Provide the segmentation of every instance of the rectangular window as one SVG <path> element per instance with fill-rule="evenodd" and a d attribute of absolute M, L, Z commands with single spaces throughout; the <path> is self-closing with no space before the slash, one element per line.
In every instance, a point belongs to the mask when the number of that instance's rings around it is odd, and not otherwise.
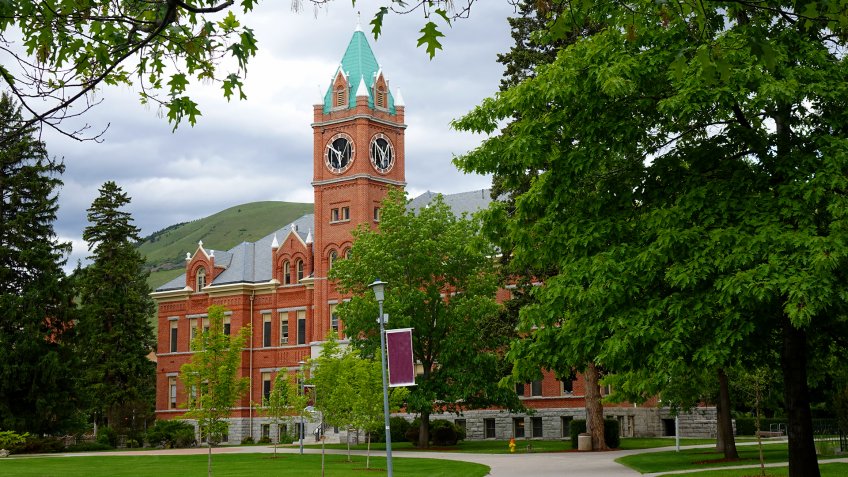
<path fill-rule="evenodd" d="M 265 440 L 270 440 L 270 424 L 262 424 L 261 427 L 261 438 Z"/>
<path fill-rule="evenodd" d="M 573 382 L 570 377 L 569 377 L 562 380 L 562 384 L 563 394 L 564 394 L 568 395 L 573 394 Z"/>
<path fill-rule="evenodd" d="M 169 409 L 175 409 L 177 406 L 177 380 L 176 376 L 172 376 L 168 378 L 169 400 Z"/>
<path fill-rule="evenodd" d="M 335 305 L 330 305 L 331 328 L 337 335 L 339 332 L 339 320 L 337 312 L 336 314 L 336 309 L 337 305 L 333 304 Z"/>
<path fill-rule="evenodd" d="M 263 403 L 267 401 L 270 398 L 272 382 L 271 379 L 271 372 L 264 372 L 261 374 L 262 382 L 262 395 Z"/>
<path fill-rule="evenodd" d="M 287 424 L 279 424 L 278 426 L 277 443 L 282 443 L 282 441 L 286 436 L 287 438 L 288 431 Z"/>
<path fill-rule="evenodd" d="M 525 396 L 525 383 L 516 383 L 515 387 L 516 393 L 519 396 Z"/>
<path fill-rule="evenodd" d="M 525 419 L 521 417 L 517 418 L 513 418 L 513 436 L 516 438 L 525 438 Z"/>
<path fill-rule="evenodd" d="M 189 336 L 190 340 L 190 347 L 191 347 L 197 335 L 198 329 L 198 320 L 195 318 L 190 318 L 189 321 L 190 332 Z"/>
<path fill-rule="evenodd" d="M 486 418 L 488 419 L 484 419 L 484 437 L 488 439 L 489 438 L 496 438 L 496 432 L 495 419 L 491 418 Z"/>
<path fill-rule="evenodd" d="M 531 382 L 531 396 L 542 396 L 542 380 L 535 380 Z"/>
<path fill-rule="evenodd" d="M 466 419 L 455 419 L 454 423 L 457 427 L 461 429 L 463 433 L 467 435 L 467 424 Z"/>
<path fill-rule="evenodd" d="M 341 220 L 344 221 L 350 220 L 350 208 L 348 207 L 342 207 L 341 210 Z"/>
<path fill-rule="evenodd" d="M 297 344 L 301 345 L 306 343 L 306 310 L 302 310 L 297 312 Z"/>
<path fill-rule="evenodd" d="M 231 332 L 231 319 L 229 316 L 225 316 L 223 320 L 223 334 L 229 336 Z"/>
<path fill-rule="evenodd" d="M 570 437 L 570 427 L 573 417 L 571 416 L 561 416 L 561 437 L 566 438 Z"/>
<path fill-rule="evenodd" d="M 279 312 L 280 326 L 280 344 L 284 345 L 288 344 L 289 336 L 289 329 L 288 312 Z"/>
<path fill-rule="evenodd" d="M 543 422 L 541 417 L 531 417 L 531 424 L 532 428 L 531 430 L 533 438 L 539 438 L 543 437 Z"/>
<path fill-rule="evenodd" d="M 380 207 L 375 207 L 374 210 L 373 219 L 375 222 L 379 222 L 381 213 Z"/>
<path fill-rule="evenodd" d="M 271 322 L 271 317 L 270 313 L 263 313 L 263 347 L 271 347 L 271 333 L 272 329 Z"/>
<path fill-rule="evenodd" d="M 330 221 L 332 222 L 336 222 L 340 220 L 339 217 L 339 209 L 337 208 L 333 208 L 332 210 L 331 208 Z"/>
<path fill-rule="evenodd" d="M 202 321 L 203 332 L 208 332 L 210 328 L 210 325 L 209 318 L 203 318 Z"/>
<path fill-rule="evenodd" d="M 170 322 L 170 352 L 177 352 L 178 332 L 178 320 L 174 320 Z"/>
<path fill-rule="evenodd" d="M 303 425 L 299 422 L 295 422 L 297 437 L 298 439 L 305 438 L 305 429 Z"/>

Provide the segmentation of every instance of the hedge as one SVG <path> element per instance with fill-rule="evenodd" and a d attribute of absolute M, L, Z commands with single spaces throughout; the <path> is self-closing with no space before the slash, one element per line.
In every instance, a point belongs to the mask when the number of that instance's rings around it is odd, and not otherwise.
<path fill-rule="evenodd" d="M 618 448 L 620 445 L 620 425 L 618 420 L 612 419 L 606 419 L 604 422 L 604 433 L 606 444 L 609 448 Z M 571 420 L 570 429 L 571 444 L 573 449 L 578 449 L 578 435 L 586 432 L 586 420 Z"/>

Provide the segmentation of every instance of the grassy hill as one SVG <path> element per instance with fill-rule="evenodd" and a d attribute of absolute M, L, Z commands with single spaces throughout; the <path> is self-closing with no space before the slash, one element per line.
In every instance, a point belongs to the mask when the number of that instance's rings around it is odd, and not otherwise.
<path fill-rule="evenodd" d="M 151 288 L 155 288 L 180 275 L 184 272 L 186 252 L 194 254 L 199 240 L 204 241 L 204 247 L 216 250 L 227 250 L 244 241 L 256 241 L 305 214 L 313 212 L 313 204 L 267 201 L 244 204 L 232 207 L 207 217 L 186 223 L 176 224 L 154 233 L 144 238 L 137 248 L 146 258 L 146 262 L 151 272 L 149 282 Z"/>

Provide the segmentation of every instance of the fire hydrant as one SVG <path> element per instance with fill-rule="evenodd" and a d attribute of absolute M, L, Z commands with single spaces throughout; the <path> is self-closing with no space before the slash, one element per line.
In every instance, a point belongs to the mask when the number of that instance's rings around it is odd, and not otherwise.
<path fill-rule="evenodd" d="M 515 439 L 513 438 L 511 438 L 508 445 L 509 445 L 510 452 L 513 453 L 515 452 L 516 445 L 515 443 Z"/>

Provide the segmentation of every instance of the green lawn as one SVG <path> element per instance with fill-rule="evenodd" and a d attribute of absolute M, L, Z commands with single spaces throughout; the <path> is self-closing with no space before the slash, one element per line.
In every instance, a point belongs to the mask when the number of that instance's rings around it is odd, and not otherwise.
<path fill-rule="evenodd" d="M 754 445 L 738 446 L 739 459 L 732 461 L 723 461 L 723 454 L 711 448 L 691 448 L 683 449 L 679 452 L 673 451 L 656 452 L 633 455 L 615 459 L 620 463 L 643 473 L 665 472 L 670 471 L 741 465 L 759 465 L 759 454 L 758 447 Z M 763 445 L 764 453 L 765 463 L 788 462 L 788 452 L 786 443 Z"/>
<path fill-rule="evenodd" d="M 0 475 L 13 477 L 129 477 L 144 476 L 169 477 L 207 476 L 207 455 L 167 456 L 116 456 L 104 453 L 95 456 L 77 457 L 32 457 L 10 458 L 0 460 Z M 270 454 L 222 454 L 213 456 L 213 469 L 215 477 L 239 477 L 249 475 L 260 475 L 264 477 L 316 475 L 320 472 L 321 455 L 308 455 L 286 454 L 275 458 Z M 393 459 L 394 473 L 399 477 L 482 477 L 488 474 L 490 468 L 480 464 L 434 459 Z M 379 471 L 373 468 L 385 469 L 385 458 L 371 457 L 371 470 L 365 470 L 365 456 L 354 456 L 353 463 L 348 463 L 344 455 L 326 455 L 326 476 L 331 477 L 365 476 L 376 477 L 386 474 L 385 470 Z"/>
<path fill-rule="evenodd" d="M 696 477 L 745 477 L 755 475 L 759 476 L 760 468 L 754 469 L 720 470 L 712 471 L 698 472 Z M 823 463 L 819 466 L 822 477 L 843 477 L 848 475 L 848 464 L 842 463 Z M 769 477 L 788 477 L 788 467 L 781 467 L 779 468 L 766 468 L 766 475 Z M 682 474 L 670 474 L 665 477 L 693 477 L 692 473 L 684 473 Z"/>

